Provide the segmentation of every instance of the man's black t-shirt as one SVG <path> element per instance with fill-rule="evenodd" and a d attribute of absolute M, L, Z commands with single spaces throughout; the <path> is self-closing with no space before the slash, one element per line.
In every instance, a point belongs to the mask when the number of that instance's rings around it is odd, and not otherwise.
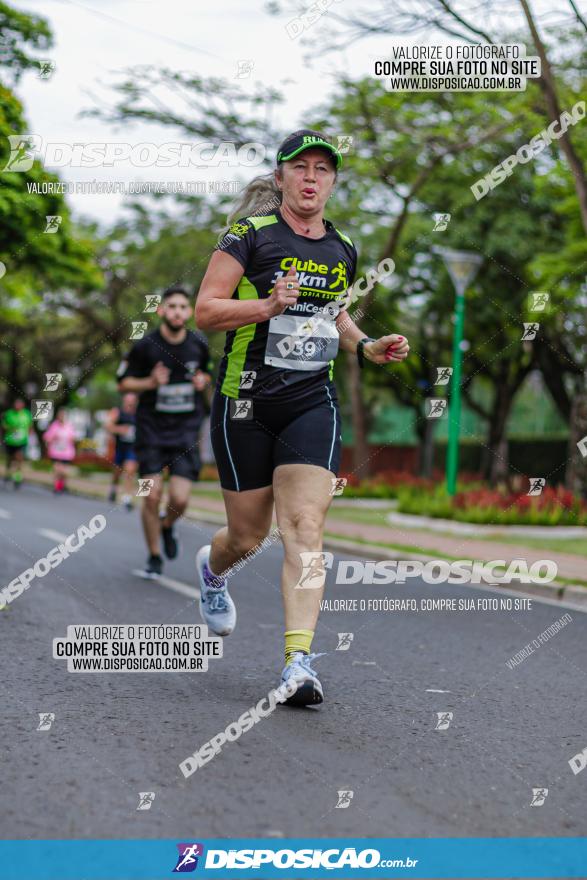
<path fill-rule="evenodd" d="M 232 299 L 264 299 L 269 297 L 278 278 L 286 274 L 292 265 L 296 269 L 300 286 L 300 294 L 296 303 L 268 321 L 247 325 L 228 332 L 218 380 L 218 389 L 227 397 L 272 400 L 296 399 L 312 393 L 332 376 L 333 358 L 337 355 L 339 338 L 335 323 L 344 294 L 354 279 L 357 261 L 357 252 L 351 240 L 336 229 L 329 221 L 325 221 L 325 234 L 319 240 L 296 234 L 278 212 L 244 218 L 232 225 L 216 248 L 236 258 L 244 268 L 244 274 L 233 294 Z"/>
<path fill-rule="evenodd" d="M 157 329 L 136 343 L 118 369 L 117 376 L 119 382 L 126 377 L 145 378 L 160 361 L 170 370 L 169 383 L 156 389 L 140 392 L 136 416 L 136 447 L 155 446 L 182 448 L 192 446 L 196 439 L 205 413 L 202 393 L 195 390 L 191 381 L 193 374 L 199 370 L 208 371 L 209 352 L 206 338 L 189 330 L 184 341 L 178 344 L 170 344 Z"/>

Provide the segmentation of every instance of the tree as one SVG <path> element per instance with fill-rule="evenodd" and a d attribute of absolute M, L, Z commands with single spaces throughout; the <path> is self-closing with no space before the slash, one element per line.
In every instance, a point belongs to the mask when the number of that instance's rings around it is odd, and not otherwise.
<path fill-rule="evenodd" d="M 13 82 L 17 82 L 25 71 L 33 69 L 40 69 L 45 59 L 40 59 L 30 53 L 31 49 L 45 52 L 53 46 L 53 37 L 48 24 L 44 18 L 17 10 L 5 3 L 0 1 L 0 33 L 2 33 L 2 45 L 0 49 L 0 65 L 5 75 L 12 78 Z"/>

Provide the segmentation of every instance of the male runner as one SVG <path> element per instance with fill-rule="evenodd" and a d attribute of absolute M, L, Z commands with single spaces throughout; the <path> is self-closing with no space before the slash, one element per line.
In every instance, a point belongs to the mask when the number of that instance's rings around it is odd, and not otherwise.
<path fill-rule="evenodd" d="M 4 481 L 8 482 L 12 479 L 14 489 L 19 489 L 22 482 L 21 468 L 25 457 L 29 435 L 33 420 L 30 412 L 25 406 L 23 398 L 15 398 L 12 408 L 5 411 L 2 418 L 2 426 L 4 430 L 4 441 L 6 453 L 6 467 Z"/>
<path fill-rule="evenodd" d="M 116 502 L 117 488 L 120 476 L 124 474 L 122 502 L 129 512 L 132 508 L 132 498 L 137 465 L 134 446 L 136 431 L 136 410 L 138 399 L 135 393 L 127 393 L 123 395 L 120 407 L 114 407 L 109 414 L 104 428 L 115 438 L 115 456 L 109 500 L 112 504 Z"/>
<path fill-rule="evenodd" d="M 179 550 L 172 526 L 186 509 L 193 481 L 197 481 L 200 468 L 198 437 L 204 415 L 203 391 L 212 380 L 208 372 L 209 351 L 205 336 L 187 329 L 186 325 L 191 315 L 191 303 L 187 293 L 182 287 L 171 287 L 163 293 L 157 312 L 161 319 L 160 327 L 136 343 L 117 371 L 120 392 L 136 392 L 139 396 L 136 418 L 136 435 L 135 452 L 139 467 L 139 476 L 148 481 L 149 492 L 145 495 L 142 510 L 142 522 L 149 555 L 144 575 L 155 578 L 162 573 L 163 561 L 160 552 L 161 538 L 166 558 L 175 559 Z M 160 519 L 159 510 L 163 488 L 162 472 L 166 467 L 170 475 L 168 500 L 165 515 Z"/>

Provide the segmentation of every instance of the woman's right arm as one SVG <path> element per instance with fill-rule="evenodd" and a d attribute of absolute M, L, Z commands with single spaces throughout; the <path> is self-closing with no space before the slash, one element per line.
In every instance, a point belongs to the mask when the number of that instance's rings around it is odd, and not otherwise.
<path fill-rule="evenodd" d="M 219 250 L 214 252 L 212 256 L 197 296 L 195 311 L 195 320 L 198 327 L 203 330 L 231 330 L 245 325 L 267 321 L 270 316 L 268 306 L 269 300 L 256 298 L 244 300 L 231 298 L 244 274 L 244 269 L 240 262 L 229 254 Z"/>

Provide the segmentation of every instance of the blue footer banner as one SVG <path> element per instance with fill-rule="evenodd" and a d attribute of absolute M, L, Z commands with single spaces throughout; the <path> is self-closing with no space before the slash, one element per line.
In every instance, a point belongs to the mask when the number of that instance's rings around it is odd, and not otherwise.
<path fill-rule="evenodd" d="M 583 878 L 587 877 L 587 838 L 437 839 L 358 839 L 299 838 L 279 841 L 271 839 L 150 840 L 17 840 L 0 842 L 0 877 L 4 880 L 162 880 L 182 874 L 225 880 L 240 877 L 262 880 L 305 878 L 401 878 Z"/>

